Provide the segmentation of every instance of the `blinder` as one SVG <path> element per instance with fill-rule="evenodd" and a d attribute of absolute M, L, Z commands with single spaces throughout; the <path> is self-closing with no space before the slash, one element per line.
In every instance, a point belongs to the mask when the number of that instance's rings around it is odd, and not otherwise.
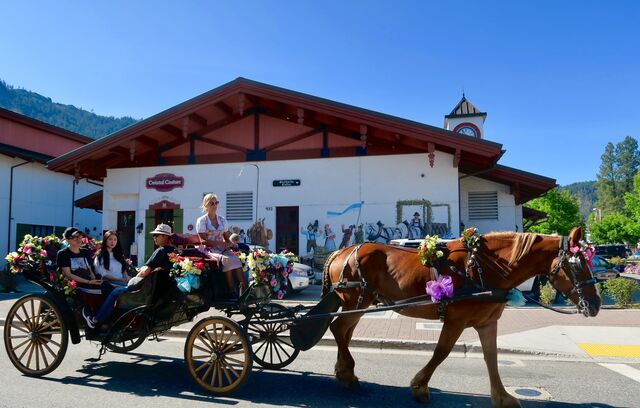
<path fill-rule="evenodd" d="M 570 251 L 567 236 L 562 236 L 556 264 L 549 276 L 549 282 L 552 286 L 565 300 L 574 293 L 578 293 L 578 301 L 577 305 L 579 312 L 588 317 L 589 302 L 584 298 L 583 288 L 587 286 L 594 285 L 598 281 L 590 274 L 591 278 L 580 281 L 577 276 L 581 271 L 584 260 L 581 249 L 574 253 Z M 570 280 L 573 286 L 571 292 L 567 295 L 558 289 L 554 281 L 557 279 L 557 275 L 562 268 L 565 274 Z"/>

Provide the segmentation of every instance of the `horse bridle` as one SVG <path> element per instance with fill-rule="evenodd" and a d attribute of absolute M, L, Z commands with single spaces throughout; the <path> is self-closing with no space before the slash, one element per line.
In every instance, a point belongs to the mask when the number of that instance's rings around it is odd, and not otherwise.
<path fill-rule="evenodd" d="M 562 235 L 556 264 L 549 274 L 549 282 L 554 289 L 565 299 L 574 293 L 578 293 L 578 299 L 577 308 L 583 315 L 588 316 L 588 312 L 589 302 L 584 298 L 583 289 L 585 286 L 595 285 L 597 281 L 592 275 L 590 279 L 579 281 L 577 275 L 580 270 L 583 260 L 579 255 L 582 251 L 580 250 L 574 254 L 569 251 L 568 237 Z M 573 287 L 569 295 L 565 295 L 562 291 L 558 289 L 554 282 L 561 268 L 563 270 L 572 283 Z"/>

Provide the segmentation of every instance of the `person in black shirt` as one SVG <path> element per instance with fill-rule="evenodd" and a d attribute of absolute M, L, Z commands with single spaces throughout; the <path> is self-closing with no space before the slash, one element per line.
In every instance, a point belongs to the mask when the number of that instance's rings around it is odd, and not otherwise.
<path fill-rule="evenodd" d="M 106 320 L 111 314 L 114 307 L 115 301 L 119 295 L 139 286 L 144 278 L 148 277 L 152 273 L 159 268 L 164 268 L 158 273 L 155 291 L 165 296 L 170 295 L 177 290 L 175 282 L 169 275 L 169 270 L 172 265 L 168 255 L 176 250 L 171 244 L 171 239 L 172 231 L 170 226 L 165 224 L 159 224 L 154 231 L 149 232 L 152 234 L 155 243 L 158 247 L 151 256 L 144 266 L 140 268 L 136 276 L 129 280 L 128 286 L 114 289 L 105 300 L 95 316 L 90 315 L 86 309 L 83 309 L 83 316 L 89 327 L 94 328 L 97 324 Z"/>
<path fill-rule="evenodd" d="M 103 281 L 96 276 L 91 267 L 90 255 L 87 249 L 81 248 L 83 233 L 74 227 L 69 227 L 63 232 L 63 237 L 68 244 L 68 247 L 58 251 L 56 263 L 63 273 L 67 278 L 76 282 L 77 288 L 80 292 L 94 294 L 102 294 L 101 287 Z"/>

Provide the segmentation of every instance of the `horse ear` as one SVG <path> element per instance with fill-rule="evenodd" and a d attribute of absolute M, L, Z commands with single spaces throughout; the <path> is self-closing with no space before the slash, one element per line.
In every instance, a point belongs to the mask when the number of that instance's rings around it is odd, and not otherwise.
<path fill-rule="evenodd" d="M 580 227 L 576 227 L 571 230 L 571 231 L 569 235 L 569 243 L 571 247 L 578 246 L 582 237 L 582 228 Z"/>

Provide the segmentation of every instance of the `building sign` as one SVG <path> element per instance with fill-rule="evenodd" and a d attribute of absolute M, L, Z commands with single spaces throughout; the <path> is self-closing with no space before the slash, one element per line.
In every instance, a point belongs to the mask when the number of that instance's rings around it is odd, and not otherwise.
<path fill-rule="evenodd" d="M 184 188 L 184 178 L 175 175 L 170 173 L 162 173 L 146 179 L 145 185 L 147 189 L 154 189 L 161 192 L 167 192 L 172 190 L 175 188 Z"/>
<path fill-rule="evenodd" d="M 273 187 L 283 187 L 298 186 L 302 185 L 300 179 L 287 179 L 285 180 L 273 180 Z"/>

